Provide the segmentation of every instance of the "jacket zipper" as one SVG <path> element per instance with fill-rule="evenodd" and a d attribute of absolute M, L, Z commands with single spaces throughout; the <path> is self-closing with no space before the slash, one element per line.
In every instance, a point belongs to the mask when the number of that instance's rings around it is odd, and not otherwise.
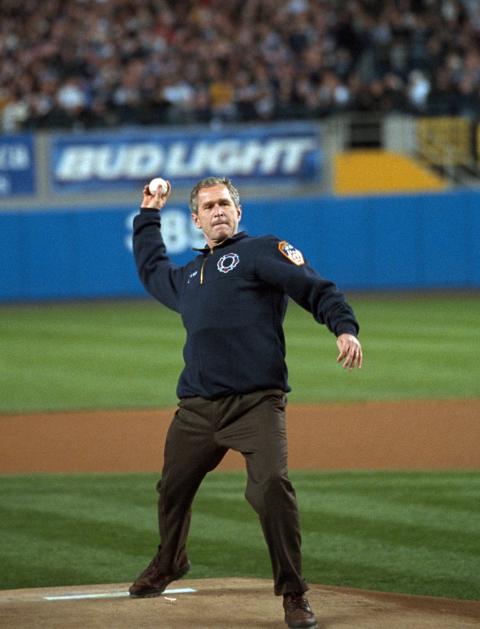
<path fill-rule="evenodd" d="M 204 268 L 206 264 L 208 257 L 208 255 L 213 254 L 213 249 L 211 249 L 209 253 L 209 254 L 206 255 L 203 262 L 202 263 L 200 271 L 200 285 L 203 285 L 204 275 Z"/>

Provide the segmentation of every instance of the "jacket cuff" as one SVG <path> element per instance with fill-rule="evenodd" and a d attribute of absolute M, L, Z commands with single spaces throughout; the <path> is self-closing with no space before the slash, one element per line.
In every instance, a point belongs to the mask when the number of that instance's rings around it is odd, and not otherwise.
<path fill-rule="evenodd" d="M 335 334 L 338 338 L 341 334 L 346 334 L 344 333 L 350 334 L 356 337 L 358 337 L 358 333 L 359 331 L 357 327 L 351 324 L 339 324 L 335 330 Z"/>

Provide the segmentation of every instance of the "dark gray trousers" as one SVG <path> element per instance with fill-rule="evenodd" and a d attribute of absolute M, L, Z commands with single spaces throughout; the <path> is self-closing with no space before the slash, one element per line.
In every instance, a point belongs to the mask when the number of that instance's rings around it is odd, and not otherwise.
<path fill-rule="evenodd" d="M 213 401 L 198 397 L 181 399 L 166 438 L 162 476 L 157 486 L 159 494 L 158 513 L 161 542 L 160 551 L 161 567 L 165 574 L 174 574 L 187 562 L 186 543 L 190 522 L 192 501 L 205 475 L 216 467 L 229 449 L 241 452 L 246 462 L 248 478 L 245 496 L 259 517 L 271 559 L 274 581 L 274 591 L 278 595 L 290 592 L 305 592 L 308 588 L 301 575 L 301 541 L 295 492 L 288 477 L 287 462 L 287 443 L 285 421 L 286 394 L 279 390 L 268 390 L 247 394 L 227 396 Z"/>

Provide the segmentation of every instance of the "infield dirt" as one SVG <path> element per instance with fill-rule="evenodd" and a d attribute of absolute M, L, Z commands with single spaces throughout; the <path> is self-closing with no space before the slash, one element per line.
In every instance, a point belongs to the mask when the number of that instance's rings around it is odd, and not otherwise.
<path fill-rule="evenodd" d="M 349 404 L 289 405 L 287 412 L 289 447 L 289 466 L 294 469 L 480 469 L 480 400 L 425 401 L 353 403 Z M 24 415 L 0 415 L 0 473 L 63 472 L 157 472 L 162 468 L 162 450 L 167 429 L 173 414 L 173 409 L 161 410 L 125 410 L 43 413 Z M 225 470 L 244 469 L 241 454 L 229 452 L 218 469 Z"/>

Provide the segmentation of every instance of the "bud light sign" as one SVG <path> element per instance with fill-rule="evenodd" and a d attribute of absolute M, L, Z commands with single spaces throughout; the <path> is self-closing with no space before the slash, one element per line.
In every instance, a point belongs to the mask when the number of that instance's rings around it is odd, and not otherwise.
<path fill-rule="evenodd" d="M 52 136 L 52 184 L 55 191 L 74 191 L 90 189 L 109 189 L 120 186 L 129 187 L 143 183 L 156 176 L 161 176 L 177 184 L 190 185 L 199 179 L 209 176 L 225 176 L 251 183 L 261 183 L 266 180 L 282 182 L 319 178 L 321 158 L 318 131 L 313 125 L 305 124 L 276 126 L 256 126 L 234 131 L 194 131 L 189 133 L 149 131 L 141 131 L 117 133 L 87 134 L 77 138 L 65 135 Z"/>

